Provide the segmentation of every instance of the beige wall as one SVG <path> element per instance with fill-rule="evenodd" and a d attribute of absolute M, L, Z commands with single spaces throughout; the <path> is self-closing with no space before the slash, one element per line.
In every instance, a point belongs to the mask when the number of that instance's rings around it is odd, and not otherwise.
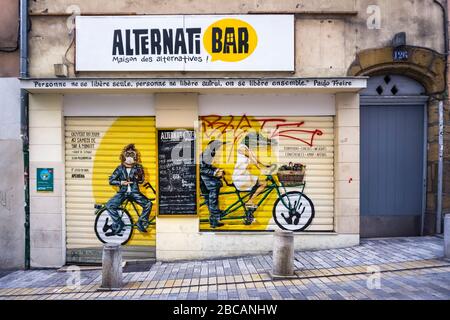
<path fill-rule="evenodd" d="M 35 77 L 54 77 L 54 64 L 65 63 L 69 64 L 71 77 L 95 76 L 102 77 L 112 76 L 117 77 L 149 77 L 222 76 L 229 75 L 246 77 L 253 76 L 345 76 L 350 65 L 355 58 L 356 52 L 370 48 L 390 46 L 394 34 L 403 31 L 407 32 L 407 44 L 426 47 L 443 53 L 443 18 L 439 7 L 431 0 L 416 1 L 364 0 L 276 1 L 259 0 L 249 1 L 238 0 L 222 1 L 201 1 L 175 0 L 166 2 L 139 0 L 135 1 L 43 0 L 30 2 L 32 18 L 32 29 L 30 35 L 30 76 Z M 78 7 L 82 13 L 99 14 L 183 14 L 280 13 L 296 13 L 296 62 L 295 73 L 218 73 L 142 72 L 110 73 L 82 72 L 75 75 L 73 71 L 74 53 L 69 17 L 65 12 L 71 12 L 73 7 Z M 378 5 L 380 12 L 380 29 L 369 29 L 366 24 L 370 15 L 367 11 L 369 5 Z"/>
<path fill-rule="evenodd" d="M 198 120 L 198 95 L 195 93 L 176 93 L 170 94 L 155 94 L 155 105 L 156 127 L 157 129 L 168 128 L 194 128 L 194 127 Z"/>
<path fill-rule="evenodd" d="M 360 136 L 359 94 L 354 94 L 343 93 L 341 94 L 336 94 L 335 141 L 335 162 L 334 166 L 335 174 L 335 230 L 340 234 L 350 234 L 359 235 L 360 223 Z"/>
<path fill-rule="evenodd" d="M 0 0 L 0 6 L 2 10 L 0 10 L 0 77 L 18 77 L 19 73 L 19 35 L 18 37 L 19 29 L 19 0 Z"/>
<path fill-rule="evenodd" d="M 221 1 L 207 0 L 203 1 L 195 0 L 174 0 L 170 1 L 150 0 L 141 0 L 125 1 L 127 0 L 105 1 L 100 2 L 89 0 L 41 0 L 30 2 L 33 12 L 41 12 L 45 10 L 49 12 L 64 12 L 69 5 L 78 4 L 83 12 L 118 12 L 126 14 L 178 14 L 182 13 L 187 14 L 204 14 L 208 13 L 219 14 L 277 11 L 285 11 L 287 10 L 295 12 L 315 11 L 339 11 L 343 10 L 350 11 L 355 9 L 355 0 L 317 0 L 311 1 L 285 0 L 281 1 L 269 0 L 235 0 Z"/>
<path fill-rule="evenodd" d="M 29 116 L 30 122 L 29 126 L 30 136 L 30 206 L 31 210 L 30 219 L 31 247 L 31 267 L 59 267 L 65 264 L 65 221 L 64 214 L 65 210 L 64 191 L 64 138 L 63 101 L 62 95 L 50 94 L 31 94 L 29 101 Z M 36 171 L 38 167 L 45 168 L 54 168 L 54 192 L 36 192 Z"/>

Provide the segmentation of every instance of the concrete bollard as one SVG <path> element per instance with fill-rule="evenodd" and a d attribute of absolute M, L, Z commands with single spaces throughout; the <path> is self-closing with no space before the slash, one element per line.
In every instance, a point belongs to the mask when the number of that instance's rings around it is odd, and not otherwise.
<path fill-rule="evenodd" d="M 446 214 L 444 217 L 444 258 L 446 259 L 450 259 L 450 214 Z"/>
<path fill-rule="evenodd" d="M 103 290 L 117 290 L 122 288 L 122 257 L 121 246 L 118 244 L 105 244 L 103 248 L 102 263 L 102 283 L 100 289 Z"/>
<path fill-rule="evenodd" d="M 294 235 L 292 231 L 279 230 L 274 232 L 273 255 L 273 264 L 272 277 L 277 278 L 294 277 Z"/>

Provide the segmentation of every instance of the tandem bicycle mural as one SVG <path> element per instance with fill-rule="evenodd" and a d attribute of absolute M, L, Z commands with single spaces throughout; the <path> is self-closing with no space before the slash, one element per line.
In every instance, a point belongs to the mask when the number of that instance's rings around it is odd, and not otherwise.
<path fill-rule="evenodd" d="M 201 136 L 202 152 L 200 158 L 200 185 L 201 191 L 200 206 L 201 230 L 269 230 L 277 228 L 294 231 L 305 231 L 311 224 L 315 215 L 314 201 L 305 192 L 307 183 L 308 167 L 304 162 L 313 163 L 315 158 L 326 158 L 327 146 L 320 146 L 320 140 L 325 136 L 322 130 L 314 127 L 314 120 L 303 117 L 264 118 L 245 116 L 218 116 L 213 115 L 201 117 Z M 319 146 L 315 145 L 319 140 Z"/>

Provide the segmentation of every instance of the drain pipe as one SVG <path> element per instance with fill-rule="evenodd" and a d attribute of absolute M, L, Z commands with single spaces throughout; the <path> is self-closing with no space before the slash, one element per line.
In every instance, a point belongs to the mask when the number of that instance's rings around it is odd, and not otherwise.
<path fill-rule="evenodd" d="M 436 200 L 437 204 L 436 213 L 436 234 L 442 234 L 442 213 L 443 205 L 442 207 L 443 191 L 443 160 L 444 138 L 444 101 L 440 99 L 438 107 L 438 117 L 439 121 L 438 128 L 438 165 L 437 188 L 437 195 Z M 448 102 L 448 88 L 449 70 L 448 66 L 449 62 L 448 56 L 449 52 L 449 28 L 448 13 L 450 2 L 446 0 L 442 3 L 437 0 L 433 0 L 442 10 L 444 21 L 444 37 L 445 61 L 446 59 L 444 76 L 445 82 L 445 98 Z"/>
<path fill-rule="evenodd" d="M 440 100 L 438 108 L 439 123 L 438 140 L 438 164 L 437 199 L 437 203 L 436 226 L 436 233 L 441 235 L 442 231 L 442 214 L 443 182 L 443 161 L 444 139 L 444 102 Z"/>
<path fill-rule="evenodd" d="M 24 180 L 24 197 L 25 201 L 24 205 L 25 219 L 25 250 L 24 265 L 26 270 L 30 269 L 30 208 L 29 172 L 29 122 L 28 113 L 29 115 L 28 92 L 22 88 L 20 92 L 21 114 L 21 135 L 23 147 Z M 28 78 L 28 32 L 29 28 L 28 17 L 28 0 L 20 0 L 20 6 L 19 10 L 20 14 L 20 79 L 24 79 Z"/>

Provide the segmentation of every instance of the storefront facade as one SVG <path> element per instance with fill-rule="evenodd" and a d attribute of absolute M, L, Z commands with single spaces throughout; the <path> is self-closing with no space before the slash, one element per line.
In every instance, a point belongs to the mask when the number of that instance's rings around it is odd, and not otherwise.
<path fill-rule="evenodd" d="M 368 71 L 389 61 L 365 60 L 344 35 L 353 28 L 364 3 L 346 2 L 324 13 L 319 4 L 310 13 L 268 8 L 253 15 L 252 10 L 195 11 L 180 1 L 176 12 L 168 12 L 168 7 L 154 5 L 152 12 L 158 15 L 128 14 L 119 8 L 108 8 L 115 14 L 82 15 L 99 11 L 80 0 L 81 14 L 71 26 L 71 36 L 76 35 L 67 46 L 62 38 L 65 21 L 56 15 L 49 20 L 42 19 L 37 3 L 32 8 L 33 29 L 30 36 L 30 79 L 22 79 L 22 87 L 29 92 L 31 266 L 63 266 L 65 263 L 91 263 L 101 260 L 102 239 L 113 239 L 123 244 L 126 259 L 155 258 L 160 261 L 267 253 L 272 249 L 273 230 L 290 230 L 295 233 L 295 249 L 350 247 L 360 242 L 361 206 L 360 105 L 366 100 L 360 98 L 362 90 L 367 93 L 369 76 L 376 75 Z M 122 187 L 111 183 L 115 170 L 126 158 L 126 146 L 133 144 L 139 156 L 135 159 L 144 170 L 139 179 L 139 193 L 152 201 L 153 205 L 138 200 L 125 206 L 132 222 L 137 222 L 142 206 L 150 207 L 150 223 L 146 233 L 134 228 L 132 232 L 108 236 L 108 215 L 100 216 L 102 205 L 108 206 Z M 434 57 L 424 69 L 437 74 L 421 96 L 437 94 L 441 86 L 436 79 L 443 73 L 441 56 L 433 51 L 441 49 L 442 39 L 429 44 L 432 47 L 421 58 Z M 399 73 L 411 76 L 421 61 L 395 62 L 392 57 L 380 56 L 391 61 L 392 68 L 375 72 L 392 74 L 399 63 L 404 67 Z M 165 155 L 187 154 L 172 144 L 191 133 L 188 140 L 194 150 L 179 162 L 170 160 Z M 214 199 L 218 200 L 221 225 L 213 225 Z M 51 25 L 59 32 L 38 39 L 35 35 Z M 224 171 L 221 187 L 210 187 L 209 182 L 218 180 L 217 172 Z M 427 150 L 422 148 L 424 161 L 418 171 L 425 178 L 423 171 L 427 163 Z M 251 207 L 253 187 L 264 184 Z M 425 199 L 419 203 L 421 220 L 425 213 Z M 420 99 L 424 113 L 427 114 L 428 99 Z M 62 12 L 62 7 L 53 3 L 50 11 Z M 412 37 L 416 46 L 421 40 L 414 35 Z M 61 64 L 59 50 L 65 47 Z M 58 44 L 47 50 L 54 39 Z M 376 47 L 375 42 L 365 48 Z M 416 56 L 410 51 L 409 59 Z"/>
<path fill-rule="evenodd" d="M 273 189 L 257 210 L 254 221 L 248 225 L 244 223 L 242 206 L 231 207 L 237 198 L 234 187 L 225 185 L 220 191 L 219 203 L 222 209 L 237 209 L 223 219 L 225 225 L 213 230 L 209 222 L 209 211 L 200 193 L 197 201 L 198 215 L 157 216 L 156 225 L 150 225 L 147 234 L 136 231 L 124 247 L 128 258 L 147 258 L 155 256 L 160 259 L 179 259 L 259 253 L 271 251 L 272 231 L 282 227 L 296 231 L 298 248 L 320 248 L 355 245 L 359 242 L 358 228 L 358 145 L 352 140 L 358 137 L 358 94 L 349 91 L 357 91 L 365 86 L 365 79 L 351 79 L 356 88 L 336 88 L 343 93 L 330 93 L 329 88 L 310 89 L 303 93 L 297 89 L 290 92 L 257 94 L 262 88 L 242 94 L 237 91 L 230 93 L 142 93 L 130 94 L 104 93 L 34 93 L 30 101 L 31 120 L 47 116 L 46 127 L 41 123 L 30 146 L 42 151 L 34 153 L 31 172 L 37 172 L 38 168 L 54 168 L 54 190 L 49 192 L 37 192 L 36 180 L 32 178 L 32 200 L 44 210 L 53 224 L 64 223 L 65 231 L 61 259 L 71 262 L 99 262 L 101 243 L 95 233 L 95 203 L 105 203 L 116 193 L 116 189 L 109 185 L 108 178 L 120 163 L 119 157 L 123 146 L 133 142 L 138 149 L 148 182 L 158 190 L 156 131 L 169 128 L 197 128 L 198 153 L 205 150 L 210 140 L 221 140 L 228 143 L 216 156 L 217 165 L 224 169 L 228 180 L 237 184 L 246 177 L 235 172 L 238 145 L 249 132 L 257 132 L 277 142 L 271 148 L 258 150 L 259 161 L 280 166 L 298 163 L 305 165 L 305 185 L 280 190 L 280 193 L 301 191 L 311 203 L 299 224 L 287 223 L 276 211 L 277 190 Z M 147 198 L 156 198 L 150 187 L 144 187 L 147 181 L 140 186 Z M 345 130 L 347 143 L 341 145 L 334 140 Z M 344 153 L 340 159 L 338 151 L 351 148 L 356 152 Z M 336 216 L 336 207 L 341 208 L 348 215 Z M 336 175 L 336 167 L 344 177 L 351 175 L 351 181 Z M 337 110 L 342 110 L 342 116 L 337 120 Z M 157 202 L 152 209 L 152 216 L 158 208 Z M 55 237 L 61 235 L 57 230 L 53 230 Z M 55 212 L 62 208 L 65 214 Z"/>

